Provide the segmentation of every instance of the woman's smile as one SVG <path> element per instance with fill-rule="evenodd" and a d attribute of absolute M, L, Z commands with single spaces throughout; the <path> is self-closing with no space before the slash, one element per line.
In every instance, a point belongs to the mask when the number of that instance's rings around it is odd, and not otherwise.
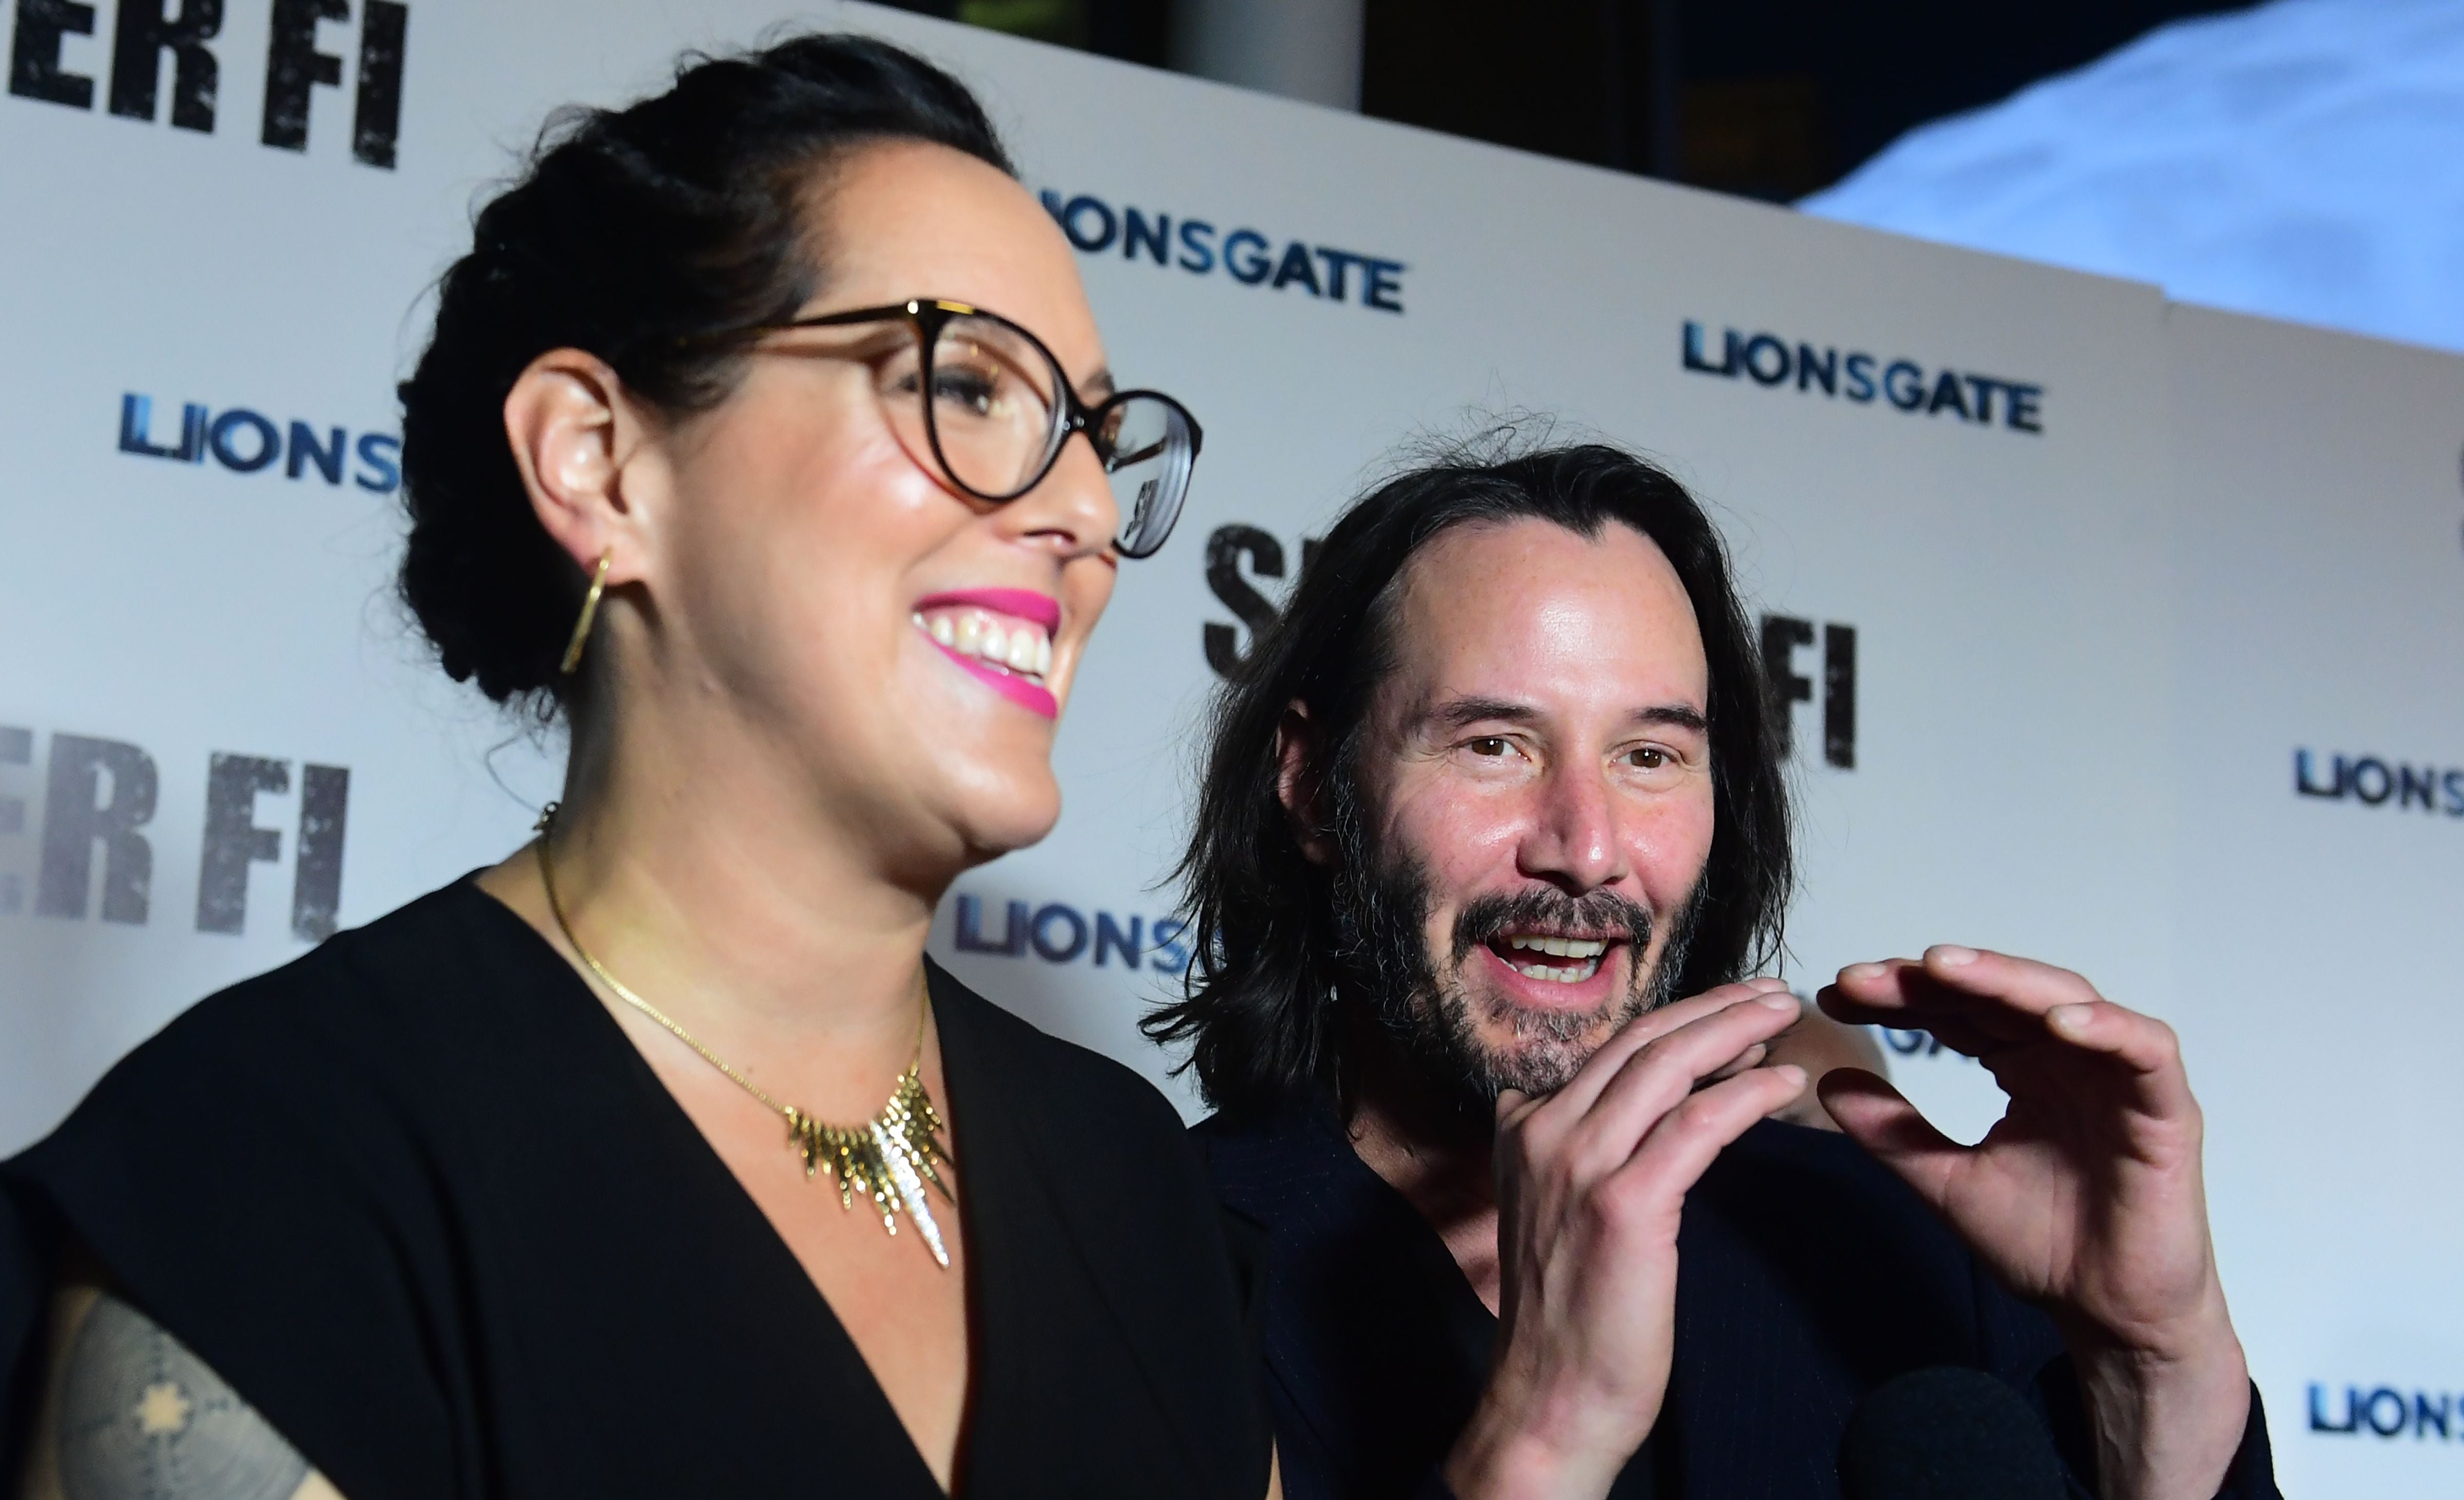
<path fill-rule="evenodd" d="M 1053 635 L 1062 618 L 1058 600 L 1042 594 L 1008 587 L 937 593 L 916 602 L 910 620 L 951 662 L 1012 701 L 1048 719 L 1058 717 L 1058 702 L 1045 684 L 1053 664 Z"/>

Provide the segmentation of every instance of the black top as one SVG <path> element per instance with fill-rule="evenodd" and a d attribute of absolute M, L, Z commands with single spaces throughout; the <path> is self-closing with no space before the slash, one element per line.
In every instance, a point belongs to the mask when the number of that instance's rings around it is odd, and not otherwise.
<path fill-rule="evenodd" d="M 2024 1393 L 2051 1425 L 2079 1497 L 2093 1495 L 2091 1450 L 2067 1358 L 2048 1317 L 2010 1295 L 1904 1185 L 1842 1136 L 1765 1120 L 1723 1153 L 1687 1197 L 1680 1229 L 1674 1359 L 1666 1406 L 1650 1441 L 1611 1491 L 1617 1500 L 1837 1500 L 1838 1444 L 1858 1401 L 1895 1374 L 1944 1364 L 1984 1369 Z M 1436 1473 L 1485 1385 L 1496 1324 L 1434 1229 L 1401 1195 L 1358 1159 L 1325 1101 L 1298 1100 L 1251 1120 L 1208 1120 L 1194 1130 L 1222 1201 L 1267 1235 L 1270 1292 L 1265 1323 L 1269 1400 L 1287 1500 L 1397 1500 L 1444 1494 Z M 2264 1421 L 2254 1390 L 2251 1422 L 2221 1495 L 2235 1500 L 2277 1500 Z"/>
<path fill-rule="evenodd" d="M 691 1494 L 933 1497 L 942 1493 L 854 1346 L 797 1260 L 577 973 L 519 918 L 466 880 L 197 1006 L 113 1070 L 56 1133 L 0 1169 L 0 1405 L 21 1441 L 33 1401 L 47 1260 L 71 1236 L 98 1257 L 127 1299 L 197 1352 L 352 1500 L 456 1496 L 674 1497 Z M 1258 1500 L 1267 1484 L 1269 1437 L 1255 1345 L 1255 1238 L 1220 1212 L 1172 1106 L 1127 1069 L 1013 1019 L 934 967 L 928 971 L 960 1178 L 974 1363 L 959 1487 L 969 1497 L 1185 1495 Z"/>

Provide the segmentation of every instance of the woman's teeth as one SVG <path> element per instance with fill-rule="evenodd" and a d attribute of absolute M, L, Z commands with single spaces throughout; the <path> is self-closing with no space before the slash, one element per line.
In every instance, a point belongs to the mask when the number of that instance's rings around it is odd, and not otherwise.
<path fill-rule="evenodd" d="M 1007 623 L 978 610 L 959 614 L 936 613 L 929 618 L 919 611 L 912 617 L 912 622 L 939 644 L 961 655 L 1024 677 L 1041 679 L 1050 672 L 1054 653 L 1049 637 L 1035 625 L 1019 620 Z"/>
<path fill-rule="evenodd" d="M 1568 984 L 1585 982 L 1596 973 L 1607 946 L 1604 941 L 1519 934 L 1504 940 L 1502 947 L 1575 960 L 1563 966 L 1507 961 L 1520 973 L 1536 980 Z"/>

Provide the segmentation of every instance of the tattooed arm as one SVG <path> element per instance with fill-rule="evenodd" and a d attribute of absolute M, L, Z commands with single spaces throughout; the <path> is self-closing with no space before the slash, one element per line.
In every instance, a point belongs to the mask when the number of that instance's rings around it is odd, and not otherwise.
<path fill-rule="evenodd" d="M 89 1281 L 65 1285 L 54 1297 L 49 1376 L 21 1500 L 341 1500 L 341 1494 L 205 1362 L 135 1308 Z"/>

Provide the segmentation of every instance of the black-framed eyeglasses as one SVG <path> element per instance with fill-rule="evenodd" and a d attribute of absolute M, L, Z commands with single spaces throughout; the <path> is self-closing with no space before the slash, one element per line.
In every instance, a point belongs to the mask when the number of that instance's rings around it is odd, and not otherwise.
<path fill-rule="evenodd" d="M 1176 400 L 1152 390 L 1123 390 L 1091 406 L 1080 399 L 1056 357 L 1032 333 L 996 314 L 948 299 L 918 300 L 816 315 L 742 331 L 737 337 L 749 339 L 795 330 L 905 321 L 915 335 L 911 347 L 874 362 L 876 389 L 912 451 L 920 441 L 953 487 L 986 503 L 1002 504 L 1027 493 L 1051 471 L 1070 436 L 1084 432 L 1109 476 L 1123 519 L 1114 544 L 1123 557 L 1147 558 L 1161 547 L 1180 516 L 1202 435 L 1196 419 Z"/>

